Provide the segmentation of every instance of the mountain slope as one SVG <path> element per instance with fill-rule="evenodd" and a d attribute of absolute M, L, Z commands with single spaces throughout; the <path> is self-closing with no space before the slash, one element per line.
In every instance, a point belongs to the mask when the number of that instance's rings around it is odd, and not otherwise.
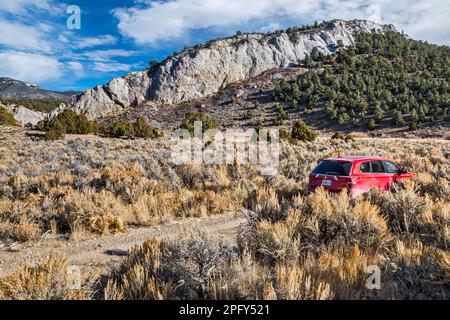
<path fill-rule="evenodd" d="M 315 50 L 300 67 L 294 67 L 274 69 L 249 80 L 236 82 L 217 93 L 207 97 L 175 105 L 161 107 L 151 102 L 146 102 L 137 107 L 128 108 L 103 120 L 109 122 L 121 119 L 133 121 L 140 116 L 146 117 L 156 127 L 162 130 L 170 130 L 176 128 L 186 113 L 192 111 L 200 111 L 208 114 L 221 127 L 256 127 L 262 124 L 266 126 L 281 126 L 289 130 L 298 119 L 304 120 L 316 129 L 325 132 L 333 133 L 337 131 L 352 132 L 359 131 L 377 135 L 440 137 L 448 136 L 450 128 L 450 48 L 446 46 L 439 46 L 411 39 L 397 32 L 388 31 L 383 33 L 361 33 L 355 37 L 355 44 L 346 48 L 339 48 L 334 55 L 321 55 Z"/>
<path fill-rule="evenodd" d="M 328 116 L 327 126 L 357 128 L 374 130 L 380 128 L 409 126 L 414 131 L 420 124 L 427 123 L 437 124 L 450 120 L 450 47 L 440 46 L 410 39 L 397 32 L 387 32 L 383 34 L 358 34 L 356 46 L 340 51 L 334 56 L 317 56 L 309 65 L 310 71 L 289 82 L 282 81 L 274 89 L 273 95 L 274 101 L 282 102 L 285 108 L 293 112 L 302 112 L 305 118 L 307 114 L 318 113 L 322 118 Z"/>
<path fill-rule="evenodd" d="M 36 85 L 5 77 L 0 77 L 0 96 L 3 100 L 8 99 L 53 99 L 57 100 L 66 101 L 66 102 L 70 100 L 71 93 L 67 93 L 50 91 L 42 88 Z"/>
<path fill-rule="evenodd" d="M 279 32 L 267 34 L 246 34 L 224 39 L 214 40 L 186 50 L 167 59 L 158 65 L 142 71 L 129 73 L 123 77 L 114 79 L 106 85 L 97 87 L 72 100 L 71 108 L 80 113 L 84 113 L 91 119 L 99 118 L 128 107 L 138 105 L 145 101 L 150 101 L 156 104 L 175 104 L 209 96 L 235 82 L 254 78 L 269 70 L 287 67 L 300 64 L 315 47 L 323 54 L 330 54 L 336 51 L 338 45 L 349 46 L 354 44 L 356 35 L 360 33 L 382 32 L 395 29 L 391 26 L 383 26 L 367 21 L 336 21 L 325 23 L 312 30 L 305 30 L 293 29 L 290 33 L 284 32 Z"/>

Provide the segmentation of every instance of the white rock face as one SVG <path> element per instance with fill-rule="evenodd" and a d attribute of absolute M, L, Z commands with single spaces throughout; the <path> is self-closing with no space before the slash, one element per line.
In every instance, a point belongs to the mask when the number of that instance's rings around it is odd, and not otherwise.
<path fill-rule="evenodd" d="M 97 87 L 89 90 L 80 97 L 71 102 L 70 107 L 80 113 L 84 113 L 91 119 L 98 118 L 126 107 L 137 105 L 144 101 L 152 101 L 157 104 L 174 104 L 204 97 L 212 94 L 234 82 L 250 79 L 272 69 L 288 67 L 292 65 L 298 65 L 315 47 L 324 54 L 332 54 L 336 49 L 339 40 L 346 46 L 355 44 L 355 35 L 362 32 L 384 32 L 388 30 L 395 30 L 393 26 L 384 26 L 368 21 L 338 21 L 329 22 L 324 28 L 306 31 L 300 31 L 292 35 L 285 33 L 261 34 L 247 34 L 231 38 L 212 41 L 186 50 L 181 53 L 167 59 L 156 67 L 137 72 L 132 72 L 121 78 L 114 79 L 106 85 Z"/>
<path fill-rule="evenodd" d="M 18 122 L 22 125 L 33 124 L 31 125 L 36 125 L 38 122 L 47 118 L 48 114 L 31 110 L 25 107 L 18 105 L 5 105 L 6 109 L 10 111 L 16 120 Z"/>

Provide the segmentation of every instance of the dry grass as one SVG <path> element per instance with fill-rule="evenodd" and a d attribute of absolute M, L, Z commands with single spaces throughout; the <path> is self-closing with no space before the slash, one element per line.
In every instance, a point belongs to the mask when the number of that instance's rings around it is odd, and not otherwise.
<path fill-rule="evenodd" d="M 78 239 L 90 234 L 113 234 L 123 232 L 130 226 L 148 226 L 167 222 L 176 219 L 221 214 L 241 209 L 249 191 L 262 182 L 252 167 L 235 169 L 224 166 L 210 166 L 206 168 L 194 164 L 181 166 L 174 165 L 167 160 L 168 146 L 164 142 L 140 140 L 132 141 L 103 139 L 89 136 L 53 142 L 33 141 L 19 130 L 15 142 L 9 136 L 0 159 L 0 242 L 39 240 L 40 235 L 50 232 L 63 234 L 72 239 Z M 238 177 L 240 169 L 246 173 Z"/>
<path fill-rule="evenodd" d="M 206 216 L 243 208 L 248 209 L 248 222 L 239 229 L 236 245 L 216 239 L 192 227 L 173 240 L 150 239 L 136 249 L 108 274 L 109 282 L 99 293 L 106 299 L 450 299 L 449 217 L 450 211 L 450 141 L 436 141 L 432 144 L 415 141 L 388 139 L 358 139 L 354 142 L 332 141 L 322 138 L 315 143 L 282 146 L 279 174 L 275 177 L 262 177 L 252 166 L 199 166 L 194 164 L 177 166 L 167 162 L 168 146 L 162 141 L 114 141 L 91 137 L 75 138 L 54 142 L 31 142 L 21 135 L 17 143 L 4 145 L 0 157 L 0 242 L 37 240 L 45 231 L 64 233 L 77 239 L 88 233 L 108 234 L 126 231 L 128 226 L 157 224 L 172 219 Z M 319 160 L 339 153 L 386 156 L 417 172 L 415 178 L 392 193 L 372 192 L 356 199 L 349 198 L 346 194 L 330 195 L 321 189 L 308 197 L 306 193 L 307 175 Z M 26 274 L 31 280 L 20 285 L 24 298 L 31 297 L 41 280 L 28 267 L 0 283 L 10 283 L 21 274 Z M 382 290 L 369 290 L 366 286 L 367 266 L 378 266 L 382 273 Z M 11 293 L 10 289 L 2 289 L 3 296 L 9 298 L 22 297 L 22 293 Z M 72 297 L 57 290 L 44 296 Z M 57 268 L 50 264 L 42 266 L 38 273 Z M 50 287 L 65 280 L 60 275 Z"/>
<path fill-rule="evenodd" d="M 85 300 L 91 297 L 90 292 L 86 289 L 78 289 L 70 287 L 73 285 L 72 276 L 69 271 L 69 266 L 66 259 L 54 256 L 51 256 L 46 260 L 36 266 L 31 266 L 27 265 L 21 269 L 16 271 L 8 277 L 0 279 L 0 300 Z"/>

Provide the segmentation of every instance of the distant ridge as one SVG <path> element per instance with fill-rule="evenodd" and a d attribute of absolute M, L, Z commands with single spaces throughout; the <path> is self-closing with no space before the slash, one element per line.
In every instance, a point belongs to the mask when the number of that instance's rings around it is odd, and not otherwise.
<path fill-rule="evenodd" d="M 53 99 L 68 102 L 71 96 L 76 95 L 81 93 L 79 92 L 71 91 L 63 92 L 59 92 L 47 90 L 40 87 L 34 84 L 25 82 L 18 80 L 13 79 L 6 77 L 0 77 L 0 98 L 5 99 Z"/>

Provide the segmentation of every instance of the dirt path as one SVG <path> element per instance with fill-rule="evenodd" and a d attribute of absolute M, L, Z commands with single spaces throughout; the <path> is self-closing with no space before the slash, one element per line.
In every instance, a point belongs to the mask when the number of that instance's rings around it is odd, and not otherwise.
<path fill-rule="evenodd" d="M 0 251 L 0 277 L 5 276 L 26 263 L 33 264 L 41 260 L 46 258 L 49 254 L 54 253 L 68 258 L 71 265 L 77 265 L 84 271 L 89 272 L 105 270 L 109 265 L 120 260 L 127 252 L 131 248 L 142 243 L 147 238 L 151 236 L 162 238 L 168 238 L 176 236 L 183 227 L 190 224 L 197 224 L 203 229 L 216 236 L 222 236 L 231 240 L 234 239 L 234 235 L 237 227 L 245 221 L 243 213 L 233 213 L 224 215 L 195 219 L 188 219 L 171 223 L 166 225 L 161 225 L 152 227 L 131 229 L 123 234 L 99 237 L 73 242 L 61 239 L 42 240 L 40 242 L 22 247 L 16 252 Z"/>

